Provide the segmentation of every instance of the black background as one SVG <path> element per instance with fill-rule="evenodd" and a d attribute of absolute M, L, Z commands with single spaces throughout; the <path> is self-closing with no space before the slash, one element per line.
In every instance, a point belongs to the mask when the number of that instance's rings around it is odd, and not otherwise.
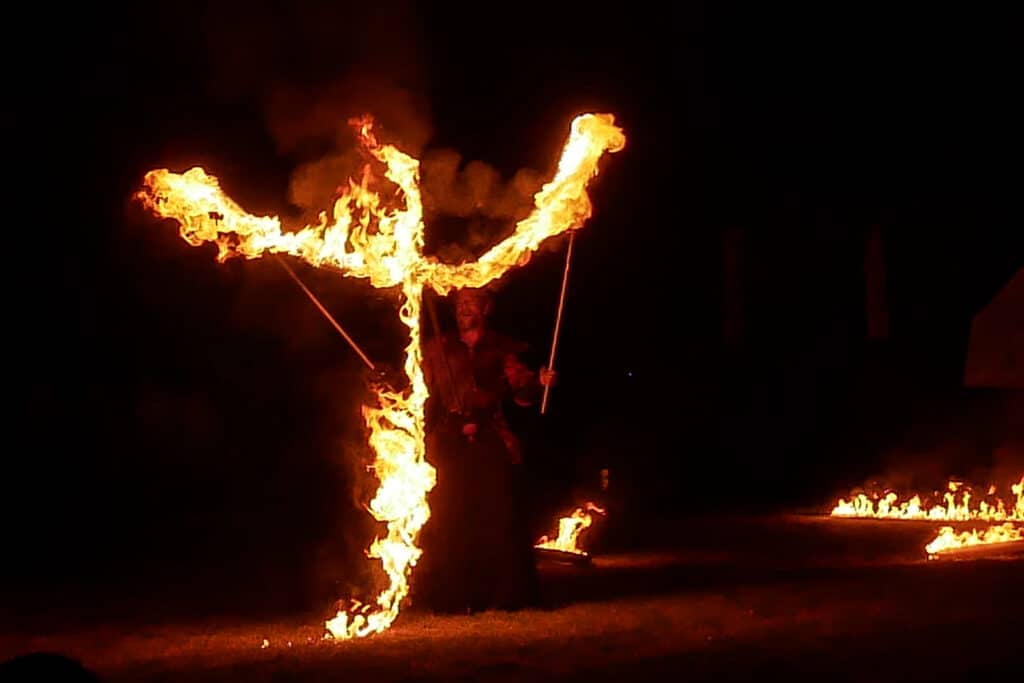
<path fill-rule="evenodd" d="M 362 551 L 371 537 L 358 404 L 367 397 L 362 364 L 273 260 L 216 264 L 213 247 L 192 248 L 130 200 L 147 169 L 203 165 L 245 209 L 298 222 L 307 215 L 297 179 L 306 165 L 350 149 L 343 121 L 365 111 L 375 114 L 385 135 L 415 155 L 450 150 L 490 165 L 506 183 L 522 168 L 548 178 L 573 116 L 585 111 L 611 111 L 627 134 L 627 149 L 604 160 L 590 191 L 596 209 L 576 243 L 550 412 L 513 415 L 526 436 L 538 533 L 608 466 L 636 515 L 825 505 L 857 483 L 885 472 L 940 477 L 990 468 L 993 448 L 1016 426 L 1002 392 L 960 388 L 970 319 L 1024 262 L 1015 173 L 1019 158 L 1009 20 L 936 6 L 769 5 L 753 10 L 708 7 L 496 5 L 467 7 L 377 3 L 374 10 L 338 4 L 266 2 L 158 5 L 22 18 L 23 43 L 9 45 L 9 158 L 8 365 L 16 410 L 5 462 L 5 542 L 14 591 L 38 583 L 52 602 L 79 594 L 204 595 L 203 608 L 318 604 L 325 593 L 364 584 Z M 530 363 L 543 364 L 550 344 L 566 245 L 557 239 L 502 282 L 495 323 L 531 343 Z M 404 342 L 393 295 L 296 263 L 296 270 L 373 359 L 396 363 Z M 869 226 L 882 226 L 890 336 L 870 343 L 866 337 L 864 246 Z M 724 234 L 743 233 L 743 340 L 737 346 L 724 341 Z M 428 247 L 502 231 L 511 220 L 427 215 Z"/>

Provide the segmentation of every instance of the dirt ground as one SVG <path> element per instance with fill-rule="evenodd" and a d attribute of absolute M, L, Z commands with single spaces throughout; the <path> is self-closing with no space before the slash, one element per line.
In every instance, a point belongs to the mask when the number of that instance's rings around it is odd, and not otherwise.
<path fill-rule="evenodd" d="M 47 651 L 74 658 L 101 681 L 475 681 L 748 680 L 759 678 L 818 681 L 965 681 L 997 676 L 1016 681 L 1024 660 L 1024 554 L 1017 548 L 1000 556 L 928 560 L 922 548 L 935 532 L 932 524 L 828 519 L 808 514 L 754 518 L 693 519 L 636 535 L 630 550 L 596 555 L 590 566 L 541 563 L 545 602 L 543 610 L 437 617 L 409 605 L 389 632 L 349 643 L 322 639 L 321 615 L 290 616 L 261 621 L 172 622 L 145 613 L 122 623 L 73 620 L 41 630 L 4 628 L 0 641 L 0 659 Z"/>

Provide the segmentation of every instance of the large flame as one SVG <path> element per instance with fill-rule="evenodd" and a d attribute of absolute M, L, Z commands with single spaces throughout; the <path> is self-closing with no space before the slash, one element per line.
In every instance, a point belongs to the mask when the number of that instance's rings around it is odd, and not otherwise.
<path fill-rule="evenodd" d="M 1022 540 L 1022 528 L 1014 522 L 1024 521 L 1024 474 L 1018 482 L 1010 486 L 1013 504 L 1008 506 L 998 494 L 996 485 L 991 485 L 983 495 L 973 495 L 973 489 L 958 481 L 950 481 L 946 492 L 942 494 L 943 504 L 938 504 L 938 493 L 928 502 L 923 503 L 920 494 L 903 499 L 892 490 L 872 497 L 861 492 L 847 501 L 841 497 L 831 512 L 832 516 L 855 517 L 890 520 L 927 520 L 956 522 L 973 521 L 1000 522 L 985 529 L 956 532 L 952 526 L 944 526 L 939 529 L 935 538 L 924 547 L 929 557 L 971 546 L 1007 543 Z"/>
<path fill-rule="evenodd" d="M 985 495 L 975 495 L 971 487 L 964 486 L 963 482 L 950 481 L 946 492 L 942 494 L 940 504 L 938 494 L 926 499 L 916 494 L 904 498 L 892 490 L 873 497 L 861 492 L 849 500 L 840 498 L 830 513 L 835 516 L 889 519 L 952 521 L 1013 521 L 1024 520 L 1024 474 L 1021 480 L 1009 487 L 1016 500 L 1009 506 L 997 493 L 997 487 L 989 486 Z"/>
<path fill-rule="evenodd" d="M 525 264 L 543 240 L 583 225 L 593 211 L 586 187 L 598 171 L 598 161 L 604 153 L 621 151 L 626 138 L 610 114 L 583 114 L 574 120 L 554 178 L 535 195 L 535 209 L 517 225 L 512 235 L 494 246 L 477 261 L 453 266 L 423 257 L 423 226 L 418 161 L 389 144 L 379 144 L 373 133 L 373 121 L 369 116 L 353 121 L 363 147 L 384 166 L 384 176 L 396 186 L 405 207 L 395 208 L 371 187 L 375 180 L 369 163 L 359 182 L 351 179 L 330 212 L 321 212 L 317 224 L 285 232 L 278 217 L 249 215 L 222 191 L 216 178 L 197 167 L 178 175 L 164 168 L 147 173 L 137 198 L 157 215 L 177 221 L 182 238 L 192 245 L 216 243 L 220 262 L 234 256 L 254 258 L 266 253 L 286 253 L 318 266 L 333 266 L 344 274 L 368 279 L 374 288 L 400 287 L 405 300 L 398 315 L 410 331 L 404 364 L 407 387 L 377 390 L 377 406 L 364 406 L 363 412 L 375 458 L 372 468 L 380 484 L 368 508 L 375 519 L 386 523 L 387 533 L 374 541 L 367 554 L 379 560 L 390 582 L 371 605 L 356 602 L 326 622 L 327 631 L 335 638 L 360 637 L 383 631 L 392 624 L 409 589 L 409 576 L 422 552 L 417 545 L 419 533 L 431 515 L 425 498 L 436 482 L 436 471 L 425 459 L 424 408 L 428 395 L 421 364 L 420 313 L 423 286 L 429 286 L 441 294 L 460 287 L 480 287 L 501 276 L 510 268 Z"/>
<path fill-rule="evenodd" d="M 589 512 L 594 512 L 604 515 L 606 511 L 591 502 L 587 502 L 584 506 L 576 509 L 569 515 L 559 519 L 557 536 L 551 539 L 547 536 L 542 536 L 535 544 L 535 548 L 549 549 L 581 555 L 588 555 L 579 546 L 579 538 L 583 531 L 592 525 L 594 519 Z"/>

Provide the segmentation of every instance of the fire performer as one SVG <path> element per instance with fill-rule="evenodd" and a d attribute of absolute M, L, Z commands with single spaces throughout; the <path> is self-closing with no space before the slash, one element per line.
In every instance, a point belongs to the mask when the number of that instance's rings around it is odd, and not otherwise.
<path fill-rule="evenodd" d="M 533 372 L 520 358 L 526 346 L 492 329 L 488 323 L 493 306 L 492 294 L 486 289 L 463 288 L 453 293 L 456 333 L 440 332 L 424 342 L 424 374 L 431 396 L 427 405 L 426 442 L 427 456 L 440 472 L 431 500 L 432 518 L 424 530 L 424 562 L 418 588 L 426 603 L 434 610 L 463 612 L 490 609 L 517 609 L 537 603 L 536 573 L 522 487 L 520 442 L 506 420 L 505 407 L 509 401 L 524 407 L 538 403 L 545 387 L 554 383 L 555 373 L 544 368 Z"/>

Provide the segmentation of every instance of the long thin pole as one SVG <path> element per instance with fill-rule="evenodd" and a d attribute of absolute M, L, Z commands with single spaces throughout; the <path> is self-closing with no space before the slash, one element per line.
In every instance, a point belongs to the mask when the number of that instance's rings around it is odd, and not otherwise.
<path fill-rule="evenodd" d="M 440 326 L 432 293 L 425 292 L 424 298 L 442 362 L 448 387 L 452 392 L 455 405 L 459 413 L 463 413 L 463 408 L 460 395 L 455 386 L 452 373 L 448 359 L 448 352 Z"/>
<path fill-rule="evenodd" d="M 298 277 L 286 262 L 279 256 L 274 255 L 276 260 L 307 295 L 325 317 L 349 344 L 371 370 L 375 369 L 375 366 L 354 341 L 337 322 L 315 296 Z"/>
<path fill-rule="evenodd" d="M 556 320 L 547 369 L 553 371 L 557 344 L 563 312 L 571 260 L 573 246 L 575 234 L 575 230 L 571 230 L 569 235 L 569 239 L 566 254 L 565 264 L 558 306 Z M 550 385 L 545 385 L 540 410 L 541 414 L 545 414 L 548 400 Z"/>

